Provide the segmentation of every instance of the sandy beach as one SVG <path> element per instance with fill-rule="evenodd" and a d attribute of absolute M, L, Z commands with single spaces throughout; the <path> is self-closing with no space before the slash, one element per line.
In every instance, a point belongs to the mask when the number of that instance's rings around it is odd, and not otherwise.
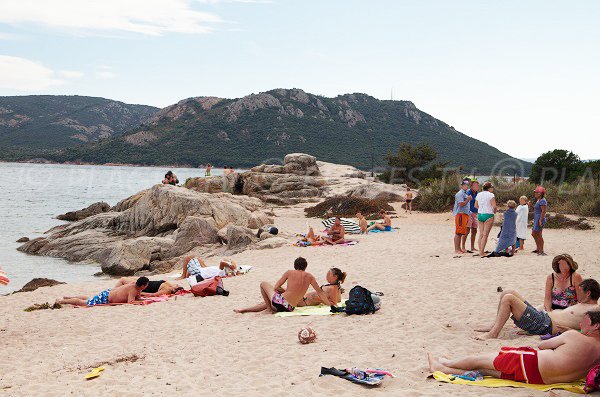
<path fill-rule="evenodd" d="M 443 395 L 541 396 L 545 393 L 523 389 L 492 389 L 444 384 L 428 379 L 426 351 L 438 355 L 459 355 L 494 350 L 506 345 L 538 345 L 539 337 L 517 335 L 512 324 L 505 326 L 500 340 L 483 342 L 472 339 L 474 326 L 493 318 L 499 294 L 496 288 L 516 289 L 537 305 L 542 302 L 544 281 L 551 268 L 551 256 L 564 252 L 573 253 L 584 277 L 598 277 L 600 266 L 597 254 L 598 231 L 546 230 L 547 258 L 528 253 L 511 258 L 480 259 L 472 256 L 454 258 L 452 246 L 453 224 L 449 214 L 406 214 L 396 205 L 399 217 L 392 219 L 400 232 L 353 237 L 360 243 L 349 247 L 302 248 L 287 246 L 272 250 L 246 251 L 233 257 L 239 263 L 256 267 L 249 274 L 225 280 L 225 286 L 232 294 L 228 297 L 195 298 L 189 295 L 146 306 L 126 306 L 91 308 L 69 308 L 24 312 L 32 303 L 51 302 L 64 295 L 91 295 L 113 285 L 113 280 L 61 285 L 32 292 L 0 297 L 0 337 L 3 359 L 0 365 L 0 389 L 5 396 L 121 395 L 128 396 L 196 395 L 210 393 L 232 396 L 238 395 L 283 394 L 303 396 L 357 394 L 422 396 Z M 356 284 L 384 293 L 382 309 L 373 316 L 278 317 L 262 314 L 234 314 L 233 309 L 260 302 L 258 284 L 263 280 L 275 282 L 298 255 L 307 258 L 310 271 L 322 282 L 329 267 L 336 266 L 347 272 L 345 300 L 349 289 Z M 335 377 L 318 377 L 321 367 L 378 367 L 394 373 L 398 378 L 387 380 L 381 387 L 370 390 Z M 276 209 L 276 224 L 282 231 L 303 232 L 307 221 L 300 206 Z M 298 330 L 310 323 L 319 336 L 316 343 L 301 346 L 297 338 Z M 84 376 L 90 369 L 103 364 L 106 369 L 97 380 L 85 381 Z M 307 219 L 311 225 L 319 227 L 319 219 Z M 206 261 L 215 265 L 217 257 Z"/>

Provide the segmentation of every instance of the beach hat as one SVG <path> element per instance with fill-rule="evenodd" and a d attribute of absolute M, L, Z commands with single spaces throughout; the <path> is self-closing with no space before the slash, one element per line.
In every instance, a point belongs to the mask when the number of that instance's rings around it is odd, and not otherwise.
<path fill-rule="evenodd" d="M 544 194 L 546 193 L 546 189 L 545 188 L 541 186 L 537 186 L 534 190 L 534 192 L 542 193 Z"/>
<path fill-rule="evenodd" d="M 467 179 L 463 179 L 461 183 L 461 186 L 468 185 L 470 184 L 470 181 Z"/>
<path fill-rule="evenodd" d="M 566 254 L 561 254 L 554 257 L 552 262 L 552 266 L 553 270 L 557 273 L 559 273 L 560 268 L 559 267 L 559 261 L 564 260 L 568 263 L 571 268 L 572 272 L 575 272 L 578 268 L 578 264 L 574 260 L 572 256 L 568 254 L 564 253 Z"/>

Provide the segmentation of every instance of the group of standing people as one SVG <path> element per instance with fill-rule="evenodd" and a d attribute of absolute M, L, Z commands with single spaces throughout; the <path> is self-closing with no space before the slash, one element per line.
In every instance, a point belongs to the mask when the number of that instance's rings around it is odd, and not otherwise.
<path fill-rule="evenodd" d="M 466 178 L 461 181 L 460 189 L 455 195 L 453 214 L 455 221 L 454 245 L 456 254 L 473 253 L 477 251 L 482 258 L 489 255 L 485 250 L 494 222 L 495 215 L 498 210 L 493 184 L 489 181 L 483 183 L 482 190 L 479 192 L 479 181 Z M 504 219 L 497 246 L 490 256 L 498 256 L 502 254 L 511 255 L 520 250 L 524 250 L 524 244 L 527 236 L 530 202 L 526 196 L 521 196 L 519 207 L 514 200 L 510 200 L 506 203 L 508 208 L 504 213 Z M 546 189 L 539 185 L 534 191 L 535 202 L 533 206 L 534 214 L 532 236 L 536 244 L 536 248 L 533 252 L 539 255 L 545 255 L 544 248 L 543 229 L 546 223 L 547 201 L 545 197 Z M 470 233 L 471 237 L 470 251 L 466 249 L 466 242 Z M 477 250 L 475 244 L 477 233 L 479 235 Z"/>

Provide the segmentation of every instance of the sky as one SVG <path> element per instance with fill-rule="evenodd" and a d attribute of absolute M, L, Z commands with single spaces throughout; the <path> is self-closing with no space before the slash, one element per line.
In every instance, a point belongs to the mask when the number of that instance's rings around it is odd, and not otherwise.
<path fill-rule="evenodd" d="M 600 1 L 511 0 L 497 1 L 475 0 L 363 0 L 0 0 L 0 95 L 56 94 L 97 96 L 128 102 L 164 107 L 185 98 L 202 95 L 235 98 L 276 88 L 300 88 L 310 93 L 331 97 L 346 93 L 361 92 L 383 99 L 411 100 L 422 110 L 466 133 L 518 158 L 534 158 L 546 151 L 558 148 L 572 150 L 584 159 L 600 158 L 598 139 L 600 119 Z"/>

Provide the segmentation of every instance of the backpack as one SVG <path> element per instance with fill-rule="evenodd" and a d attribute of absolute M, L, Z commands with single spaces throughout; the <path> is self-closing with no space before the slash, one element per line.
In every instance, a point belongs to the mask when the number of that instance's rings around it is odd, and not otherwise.
<path fill-rule="evenodd" d="M 349 295 L 349 299 L 345 303 L 345 311 L 347 315 L 356 314 L 371 314 L 375 313 L 376 309 L 375 305 L 372 298 L 372 293 L 365 288 L 357 285 L 350 290 Z"/>
<path fill-rule="evenodd" d="M 201 282 L 191 287 L 191 291 L 194 296 L 198 296 L 203 297 L 217 295 L 217 290 L 219 287 L 222 288 L 222 282 L 221 277 L 217 276 L 216 277 L 204 280 Z"/>

